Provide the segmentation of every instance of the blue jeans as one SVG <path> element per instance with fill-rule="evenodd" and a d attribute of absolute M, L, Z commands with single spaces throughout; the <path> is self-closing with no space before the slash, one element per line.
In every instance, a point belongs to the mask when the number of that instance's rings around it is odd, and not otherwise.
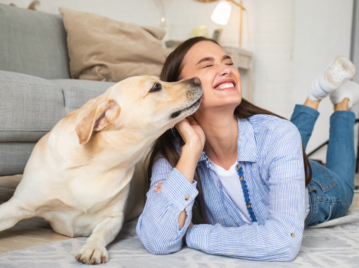
<path fill-rule="evenodd" d="M 311 210 L 305 222 L 305 226 L 310 226 L 343 216 L 348 210 L 352 202 L 354 194 L 355 160 L 354 137 L 354 130 L 355 114 L 350 111 L 337 111 L 332 114 L 330 120 L 330 134 L 327 152 L 326 167 L 314 161 L 310 161 L 313 173 L 313 178 L 308 186 L 310 206 Z M 296 105 L 293 114 L 291 118 L 291 122 L 296 125 L 301 135 L 304 148 L 306 147 L 310 138 L 316 121 L 319 115 L 319 111 L 303 105 Z"/>

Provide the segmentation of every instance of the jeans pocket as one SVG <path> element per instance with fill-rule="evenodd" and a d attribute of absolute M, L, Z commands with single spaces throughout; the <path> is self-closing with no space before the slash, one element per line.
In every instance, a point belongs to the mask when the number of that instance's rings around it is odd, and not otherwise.
<path fill-rule="evenodd" d="M 332 189 L 337 185 L 337 181 L 336 176 L 333 172 L 328 169 L 320 164 L 316 162 L 311 161 L 311 165 L 313 173 L 312 180 L 319 186 L 321 190 L 325 193 Z"/>
<path fill-rule="evenodd" d="M 323 201 L 322 197 L 317 190 L 313 190 L 311 194 L 311 211 L 305 223 L 306 226 L 314 226 L 320 223 L 322 223 L 330 220 L 334 218 L 337 213 L 339 202 Z"/>
<path fill-rule="evenodd" d="M 331 218 L 332 214 L 333 207 L 333 203 L 330 202 L 329 205 L 329 210 L 328 217 L 322 222 L 325 222 L 329 220 Z"/>

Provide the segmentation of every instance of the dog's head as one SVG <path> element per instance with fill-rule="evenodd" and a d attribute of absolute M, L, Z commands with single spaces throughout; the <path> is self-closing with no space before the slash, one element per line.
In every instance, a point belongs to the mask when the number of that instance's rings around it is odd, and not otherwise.
<path fill-rule="evenodd" d="M 76 127 L 76 132 L 79 138 L 80 144 L 86 144 L 92 136 L 93 132 L 125 129 L 142 136 L 155 139 L 167 130 L 186 117 L 194 113 L 199 107 L 201 102 L 202 90 L 199 78 L 188 79 L 170 83 L 160 81 L 158 77 L 150 76 L 139 76 L 126 79 L 113 86 L 102 95 L 90 101 L 86 104 L 88 107 Z"/>

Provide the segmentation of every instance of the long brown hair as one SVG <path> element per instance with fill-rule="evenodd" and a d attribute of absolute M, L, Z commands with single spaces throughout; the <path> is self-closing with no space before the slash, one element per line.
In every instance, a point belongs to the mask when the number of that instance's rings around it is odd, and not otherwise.
<path fill-rule="evenodd" d="M 179 160 L 180 156 L 175 147 L 175 140 L 180 140 L 183 146 L 183 141 L 175 128 L 168 130 L 157 139 L 147 157 L 145 175 L 149 187 L 153 166 L 158 158 L 163 158 L 167 160 L 173 168 L 176 166 Z M 173 82 L 178 81 L 183 67 L 182 63 L 185 56 L 191 47 L 201 41 L 209 41 L 219 45 L 216 41 L 203 37 L 196 37 L 187 40 L 175 49 L 167 58 L 161 72 L 160 79 L 167 82 Z M 193 210 L 193 223 L 197 224 L 202 223 L 209 223 L 205 211 L 205 207 L 204 196 L 200 178 L 196 170 L 195 178 L 197 182 L 197 188 L 199 193 L 195 200 Z M 241 103 L 235 108 L 234 115 L 238 118 L 245 119 L 254 115 L 261 114 L 276 116 L 280 118 L 286 119 L 278 115 L 254 105 L 242 98 Z M 312 178 L 312 170 L 303 146 L 302 145 L 305 176 L 305 185 L 308 185 Z"/>

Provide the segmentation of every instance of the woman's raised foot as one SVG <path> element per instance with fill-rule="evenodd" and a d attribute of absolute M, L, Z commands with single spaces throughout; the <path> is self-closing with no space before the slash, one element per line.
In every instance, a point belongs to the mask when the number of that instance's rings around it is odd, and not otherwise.
<path fill-rule="evenodd" d="M 310 89 L 308 98 L 312 101 L 319 101 L 327 96 L 332 92 L 340 87 L 343 83 L 345 81 L 352 78 L 356 72 L 356 68 L 350 60 L 343 56 L 337 56 L 333 61 L 326 70 L 315 79 L 312 84 Z"/>

